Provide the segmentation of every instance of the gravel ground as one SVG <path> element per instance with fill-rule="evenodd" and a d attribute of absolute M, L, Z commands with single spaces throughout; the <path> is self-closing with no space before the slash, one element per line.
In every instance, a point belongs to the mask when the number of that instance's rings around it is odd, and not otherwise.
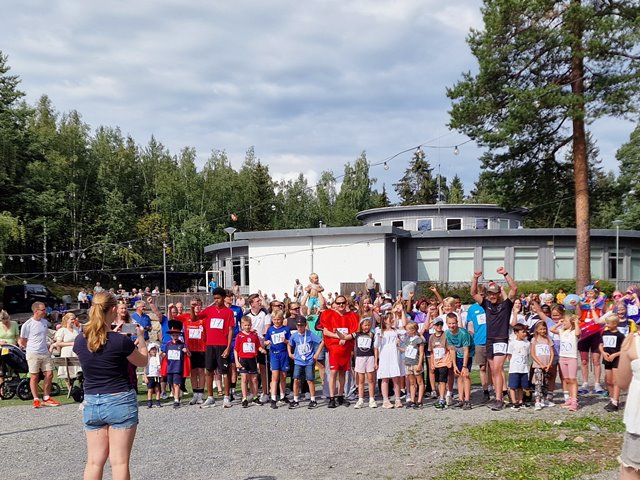
<path fill-rule="evenodd" d="M 445 433 L 462 424 L 476 424 L 498 419 L 539 418 L 554 420 L 572 415 L 557 407 L 534 413 L 532 408 L 525 412 L 515 411 L 492 412 L 484 406 L 476 406 L 470 412 L 451 409 L 438 411 L 432 407 L 420 411 L 371 409 L 354 410 L 353 406 L 327 410 L 325 400 L 317 410 L 308 410 L 304 401 L 297 410 L 255 406 L 245 409 L 236 404 L 231 409 L 223 409 L 220 401 L 215 408 L 205 409 L 185 406 L 175 411 L 168 403 L 162 409 L 140 407 L 140 422 L 131 460 L 132 479 L 176 478 L 275 479 L 323 478 L 327 479 L 430 478 L 452 449 L 457 448 Z M 5 478 L 82 478 L 86 451 L 80 413 L 77 404 L 36 410 L 26 406 L 0 408 L 0 449 L 3 453 L 0 470 Z M 581 409 L 581 414 L 602 413 L 603 398 Z M 606 472 L 593 479 L 616 478 L 616 472 Z M 474 392 L 472 400 L 478 401 L 479 392 Z M 105 478 L 111 478 L 107 465 Z M 468 450 L 458 445 L 458 451 Z"/>

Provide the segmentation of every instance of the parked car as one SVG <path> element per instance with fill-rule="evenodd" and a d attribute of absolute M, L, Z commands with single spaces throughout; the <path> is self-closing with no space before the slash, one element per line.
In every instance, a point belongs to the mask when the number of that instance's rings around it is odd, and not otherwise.
<path fill-rule="evenodd" d="M 9 285 L 5 287 L 3 295 L 3 307 L 9 314 L 20 313 L 30 313 L 32 304 L 37 301 L 42 302 L 49 307 L 61 304 L 61 300 L 57 297 L 47 288 L 43 285 L 39 284 L 24 284 L 20 285 Z"/>

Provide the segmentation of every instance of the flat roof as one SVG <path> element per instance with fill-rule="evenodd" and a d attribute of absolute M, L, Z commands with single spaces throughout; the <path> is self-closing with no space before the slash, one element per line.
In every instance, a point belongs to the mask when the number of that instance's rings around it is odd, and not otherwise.
<path fill-rule="evenodd" d="M 369 215 L 382 213 L 397 212 L 424 211 L 461 209 L 472 210 L 494 210 L 506 213 L 513 213 L 524 214 L 528 212 L 528 209 L 520 207 L 510 209 L 506 209 L 496 204 L 455 204 L 440 203 L 436 204 L 429 204 L 382 207 L 364 210 L 357 213 L 355 218 L 360 219 Z"/>
<path fill-rule="evenodd" d="M 204 246 L 204 253 L 213 253 L 217 251 L 225 250 L 229 250 L 231 245 L 232 248 L 244 248 L 242 247 L 248 248 L 249 244 L 248 240 L 235 240 L 231 242 L 228 241 L 210 245 Z"/>
<path fill-rule="evenodd" d="M 533 229 L 523 228 L 517 229 L 493 229 L 479 230 L 471 229 L 467 230 L 429 231 L 410 231 L 411 238 L 451 238 L 504 236 L 515 237 L 547 236 L 566 237 L 576 237 L 576 228 L 535 228 Z M 616 229 L 592 229 L 589 236 L 596 237 L 616 237 Z M 619 233 L 620 238 L 640 238 L 640 232 L 633 230 L 620 230 Z"/>

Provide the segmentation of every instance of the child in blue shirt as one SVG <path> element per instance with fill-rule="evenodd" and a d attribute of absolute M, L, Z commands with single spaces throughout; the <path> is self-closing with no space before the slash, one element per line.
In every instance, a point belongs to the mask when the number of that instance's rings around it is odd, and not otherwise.
<path fill-rule="evenodd" d="M 323 346 L 323 341 L 315 334 L 307 330 L 307 322 L 302 316 L 296 321 L 297 331 L 292 333 L 287 346 L 289 357 L 294 360 L 294 370 L 293 374 L 294 382 L 294 399 L 289 405 L 290 409 L 296 408 L 299 404 L 300 381 L 303 376 L 306 380 L 309 388 L 310 396 L 310 402 L 307 408 L 312 409 L 317 407 L 315 395 L 315 369 L 314 365 Z"/>
<path fill-rule="evenodd" d="M 166 364 L 166 372 L 167 382 L 171 387 L 174 399 L 173 407 L 176 409 L 180 407 L 180 397 L 181 391 L 180 387 L 182 383 L 183 376 L 185 376 L 185 357 L 191 354 L 181 339 L 182 331 L 178 329 L 171 329 L 167 332 L 171 335 L 172 340 L 164 345 L 164 349 Z"/>
<path fill-rule="evenodd" d="M 287 348 L 287 344 L 291 336 L 290 330 L 287 326 L 283 326 L 284 316 L 283 312 L 279 310 L 272 313 L 272 325 L 268 328 L 264 338 L 264 345 L 269 347 L 269 354 L 270 368 L 272 373 L 271 390 L 271 408 L 277 409 L 277 395 L 279 386 L 281 402 L 286 403 L 286 377 L 289 370 L 289 358 Z"/>

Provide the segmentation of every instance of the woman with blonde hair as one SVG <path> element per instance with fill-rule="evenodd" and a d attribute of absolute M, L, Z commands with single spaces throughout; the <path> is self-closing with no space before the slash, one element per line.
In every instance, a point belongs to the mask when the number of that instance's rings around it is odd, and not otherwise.
<path fill-rule="evenodd" d="M 139 368 L 146 366 L 148 355 L 143 329 L 138 325 L 135 344 L 128 336 L 111 331 L 111 326 L 117 315 L 117 302 L 115 296 L 106 291 L 95 294 L 89 313 L 89 320 L 85 325 L 82 334 L 77 336 L 74 343 L 73 350 L 78 356 L 83 370 L 85 395 L 83 417 L 88 452 L 84 476 L 85 480 L 102 479 L 105 462 L 110 459 L 113 480 L 126 480 L 130 478 L 129 463 L 131 451 L 138 423 L 138 407 L 136 394 L 128 373 L 129 362 Z"/>
<path fill-rule="evenodd" d="M 74 342 L 79 333 L 75 327 L 76 315 L 70 312 L 64 315 L 61 322 L 61 327 L 56 332 L 54 338 L 54 342 L 50 347 L 50 351 L 60 348 L 60 357 L 65 358 L 76 357 L 73 348 Z M 68 390 L 71 388 L 71 380 L 76 378 L 77 374 L 81 369 L 75 366 L 58 366 L 58 379 L 65 379 Z"/>

